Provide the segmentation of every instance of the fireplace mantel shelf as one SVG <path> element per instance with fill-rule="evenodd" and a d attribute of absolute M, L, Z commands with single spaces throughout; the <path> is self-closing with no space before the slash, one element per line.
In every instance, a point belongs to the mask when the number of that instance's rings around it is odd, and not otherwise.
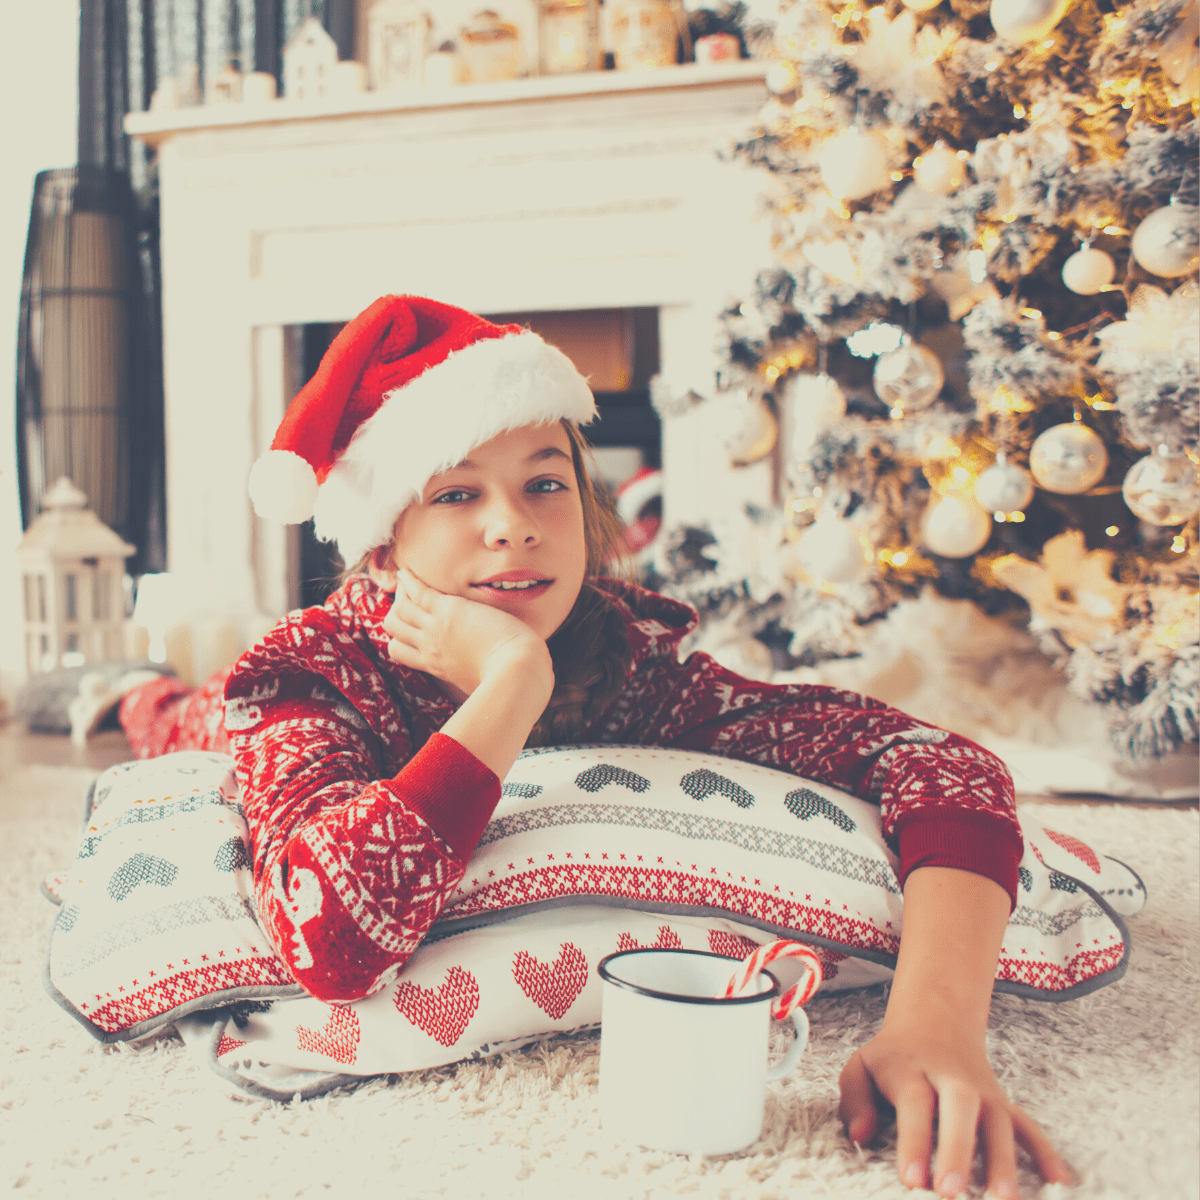
<path fill-rule="evenodd" d="M 178 134 L 343 118 L 359 118 L 382 114 L 507 105 L 550 100 L 569 100 L 611 94 L 742 85 L 764 78 L 768 64 L 758 59 L 711 64 L 685 64 L 654 71 L 602 71 L 484 83 L 434 87 L 419 86 L 375 92 L 365 92 L 342 98 L 307 101 L 282 99 L 254 104 L 224 104 L 127 114 L 125 132 L 155 148 Z"/>

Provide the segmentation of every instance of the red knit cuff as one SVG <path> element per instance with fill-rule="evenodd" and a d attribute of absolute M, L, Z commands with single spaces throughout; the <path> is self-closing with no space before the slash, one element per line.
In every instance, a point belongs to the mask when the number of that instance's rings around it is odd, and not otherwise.
<path fill-rule="evenodd" d="M 435 733 L 394 779 L 383 781 L 390 791 L 421 817 L 440 835 L 463 862 L 470 858 L 500 797 L 501 785 L 495 773 L 449 735 Z"/>
<path fill-rule="evenodd" d="M 986 812 L 933 805 L 915 810 L 902 818 L 897 830 L 900 862 L 899 877 L 902 890 L 909 873 L 919 867 L 934 866 L 955 868 L 970 871 L 992 879 L 1009 893 L 1012 909 L 1016 906 L 1019 864 L 1023 853 L 1023 840 L 1011 822 L 999 816 Z"/>

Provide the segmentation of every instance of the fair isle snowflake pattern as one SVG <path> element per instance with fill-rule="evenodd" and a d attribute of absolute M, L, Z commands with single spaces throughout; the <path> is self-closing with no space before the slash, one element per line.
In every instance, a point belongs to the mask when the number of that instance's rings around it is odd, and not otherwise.
<path fill-rule="evenodd" d="M 490 810 L 497 797 L 485 770 L 472 789 L 441 795 L 449 776 L 463 773 L 434 736 L 456 708 L 431 678 L 391 663 L 382 624 L 392 598 L 360 576 L 333 594 L 323 607 L 295 612 L 240 660 L 228 680 L 224 705 L 237 719 L 230 731 L 254 846 L 255 901 L 265 929 L 296 979 L 322 1000 L 339 1002 L 364 994 L 391 970 L 400 970 L 441 915 L 464 898 L 464 856 L 440 835 L 446 808 Z M 971 863 L 1015 893 L 1019 838 L 1010 779 L 998 760 L 977 746 L 862 696 L 826 687 L 760 684 L 741 678 L 699 653 L 679 662 L 678 647 L 697 622 L 692 609 L 632 585 L 602 580 L 596 585 L 622 613 L 633 657 L 625 687 L 580 740 L 694 751 L 773 768 L 850 793 L 882 815 L 882 835 L 895 850 L 901 822 L 938 826 L 947 810 L 970 810 L 987 818 L 972 827 Z M 689 787 L 710 814 L 731 803 L 752 811 L 751 795 L 718 762 L 692 774 Z M 610 762 L 583 771 L 580 789 L 620 805 L 647 785 L 638 772 Z M 297 928 L 292 895 L 277 868 L 284 862 L 318 877 L 322 912 Z M 690 903 L 669 879 L 636 872 L 605 895 L 630 886 L 665 903 Z M 785 923 L 802 919 L 774 902 L 790 898 L 782 894 L 758 905 L 757 919 Z M 530 799 L 536 781 L 509 780 L 505 800 Z M 852 926 L 813 919 L 830 936 L 848 936 Z M 315 945 L 335 947 L 337 962 L 312 958 Z M 891 935 L 879 934 L 871 944 L 886 953 Z M 705 903 L 713 901 L 712 880 L 705 880 Z M 720 877 L 732 888 L 741 882 L 728 872 Z M 577 890 L 592 888 L 583 872 Z"/>

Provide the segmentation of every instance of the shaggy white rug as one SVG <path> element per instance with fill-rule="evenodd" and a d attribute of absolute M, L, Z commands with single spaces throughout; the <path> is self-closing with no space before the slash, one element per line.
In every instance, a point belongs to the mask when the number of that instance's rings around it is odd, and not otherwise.
<path fill-rule="evenodd" d="M 0 777 L 0 847 L 5 941 L 0 966 L 3 1037 L 0 1052 L 0 1192 L 21 1196 L 116 1198 L 218 1196 L 246 1200 L 365 1195 L 495 1200 L 514 1197 L 628 1200 L 685 1196 L 733 1200 L 781 1200 L 785 1197 L 917 1198 L 896 1180 L 891 1142 L 861 1153 L 849 1147 L 836 1116 L 838 1071 L 851 1050 L 878 1026 L 885 1007 L 881 990 L 817 997 L 810 1006 L 814 1039 L 796 1076 L 770 1087 L 765 1138 L 745 1153 L 711 1161 L 624 1148 L 607 1140 L 596 1115 L 598 1038 L 562 1037 L 492 1060 L 380 1079 L 316 1101 L 284 1105 L 231 1096 L 169 1036 L 141 1049 L 100 1045 L 46 996 L 39 979 L 53 908 L 37 893 L 40 879 L 72 858 L 87 771 L 33 767 Z M 1198 817 L 1196 809 L 1074 804 L 1031 809 L 1135 867 L 1147 882 L 1150 900 L 1131 922 L 1133 958 L 1125 979 L 1080 1001 L 1057 1005 L 997 996 L 991 1024 L 991 1058 L 1010 1094 L 1044 1125 L 1082 1178 L 1078 1188 L 1042 1187 L 1027 1173 L 1026 1196 L 1171 1199 L 1200 1196 L 1200 1056 L 1197 1033 Z"/>

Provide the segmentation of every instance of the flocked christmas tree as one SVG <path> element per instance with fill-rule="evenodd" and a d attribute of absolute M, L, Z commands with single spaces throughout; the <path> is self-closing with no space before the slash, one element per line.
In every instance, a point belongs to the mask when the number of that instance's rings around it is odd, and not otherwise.
<path fill-rule="evenodd" d="M 1189 0 L 893 0 L 871 9 L 853 0 L 797 0 L 772 24 L 743 29 L 768 67 L 769 101 L 736 154 L 761 168 L 775 254 L 751 294 L 725 315 L 721 406 L 736 458 L 768 454 L 777 427 L 783 510 L 734 516 L 721 529 L 668 531 L 645 568 L 652 584 L 694 602 L 706 619 L 745 634 L 740 665 L 796 666 L 859 653 L 864 627 L 925 587 L 1022 618 L 1080 695 L 1103 708 L 1115 744 L 1130 758 L 1156 757 L 1197 740 L 1198 640 L 1197 551 L 1200 294 L 1197 287 L 1197 3 Z"/>

